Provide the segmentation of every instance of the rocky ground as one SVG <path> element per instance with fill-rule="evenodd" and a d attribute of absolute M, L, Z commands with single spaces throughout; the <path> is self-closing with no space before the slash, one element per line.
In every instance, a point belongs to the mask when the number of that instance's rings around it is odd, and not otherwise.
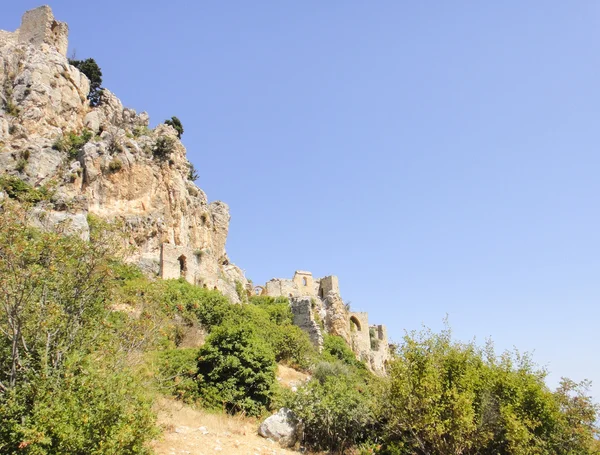
<path fill-rule="evenodd" d="M 259 424 L 257 420 L 243 417 L 209 413 L 205 411 L 195 409 L 172 400 L 162 399 L 158 406 L 159 423 L 164 430 L 162 436 L 153 443 L 152 447 L 157 455 L 178 455 L 182 454 L 199 455 L 219 454 L 236 455 L 274 455 L 299 454 L 295 451 L 280 448 L 276 443 L 258 436 L 257 429 Z"/>
<path fill-rule="evenodd" d="M 232 416 L 199 410 L 170 399 L 161 399 L 157 406 L 159 424 L 163 430 L 162 436 L 153 443 L 153 448 L 158 455 L 177 455 L 181 454 L 200 455 L 216 454 L 247 455 L 266 455 L 299 454 L 293 450 L 279 448 L 278 444 L 258 436 L 257 430 L 260 423 L 258 420 L 240 416 Z M 277 380 L 282 386 L 292 389 L 299 386 L 307 380 L 310 376 L 283 365 L 278 365 Z"/>

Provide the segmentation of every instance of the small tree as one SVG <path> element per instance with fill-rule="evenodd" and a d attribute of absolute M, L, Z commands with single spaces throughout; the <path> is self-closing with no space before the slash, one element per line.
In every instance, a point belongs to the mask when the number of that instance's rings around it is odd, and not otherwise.
<path fill-rule="evenodd" d="M 193 164 L 194 163 L 189 162 L 189 166 L 188 179 L 194 182 L 199 179 L 199 176 L 195 167 Z"/>
<path fill-rule="evenodd" d="M 247 327 L 233 325 L 217 327 L 208 338 L 206 343 L 200 350 L 199 354 L 198 371 L 199 389 L 201 397 L 209 407 L 219 407 L 223 406 L 230 412 L 243 411 L 250 415 L 260 415 L 270 403 L 272 392 L 272 388 L 275 382 L 275 370 L 276 366 L 273 352 L 253 331 Z"/>
<path fill-rule="evenodd" d="M 183 133 L 184 133 L 184 129 L 180 120 L 176 116 L 172 116 L 171 119 L 165 121 L 164 123 L 173 127 L 177 132 L 178 137 L 180 140 Z"/>
<path fill-rule="evenodd" d="M 93 58 L 89 58 L 84 60 L 69 59 L 69 63 L 83 73 L 90 81 L 90 90 L 88 97 L 91 106 L 98 106 L 100 103 L 103 89 L 101 88 L 102 82 L 102 72 L 100 68 Z"/>

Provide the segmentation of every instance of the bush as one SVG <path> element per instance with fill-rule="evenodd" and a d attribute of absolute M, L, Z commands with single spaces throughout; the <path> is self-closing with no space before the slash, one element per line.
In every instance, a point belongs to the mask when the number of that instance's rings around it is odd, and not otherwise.
<path fill-rule="evenodd" d="M 276 365 L 273 353 L 267 344 L 257 336 L 255 332 L 247 327 L 237 325 L 216 328 L 199 351 L 198 372 L 198 379 L 200 395 L 206 406 L 214 408 L 223 408 L 230 412 L 244 412 L 249 415 L 257 416 L 264 412 L 269 405 L 272 394 L 272 388 L 275 382 L 275 373 Z"/>
<path fill-rule="evenodd" d="M 0 190 L 4 191 L 10 198 L 15 199 L 21 202 L 36 204 L 42 201 L 50 199 L 52 195 L 50 190 L 43 186 L 36 188 L 33 187 L 17 177 L 5 175 L 0 177 Z"/>
<path fill-rule="evenodd" d="M 181 139 L 181 137 L 184 131 L 184 129 L 180 120 L 175 116 L 174 116 L 170 119 L 165 121 L 164 123 L 173 127 L 177 132 L 178 138 Z"/>
<path fill-rule="evenodd" d="M 103 89 L 101 88 L 102 82 L 102 72 L 100 68 L 93 58 L 89 58 L 85 60 L 79 60 L 69 59 L 69 63 L 83 73 L 90 81 L 90 91 L 88 95 L 88 100 L 90 101 L 90 105 L 94 107 L 100 105 Z"/>
<path fill-rule="evenodd" d="M 155 354 L 155 358 L 157 374 L 155 378 L 161 391 L 172 395 L 186 402 L 190 403 L 195 401 L 199 398 L 197 378 L 198 349 L 192 348 L 190 349 L 175 349 L 160 351 Z"/>
<path fill-rule="evenodd" d="M 175 148 L 175 141 L 172 137 L 164 136 L 160 136 L 156 141 L 153 150 L 153 156 L 161 160 L 167 160 L 173 152 Z"/>
<path fill-rule="evenodd" d="M 400 450 L 403 446 L 405 453 L 450 455 L 456 453 L 489 455 L 538 454 L 592 454 L 595 443 L 597 408 L 590 400 L 579 399 L 576 413 L 586 418 L 571 419 L 568 425 L 563 424 L 568 419 L 566 410 L 571 406 L 562 407 L 560 397 L 566 396 L 560 390 L 554 395 L 544 383 L 545 371 L 537 369 L 526 355 L 506 353 L 498 357 L 490 346 L 483 350 L 472 343 L 461 343 L 452 340 L 450 330 L 446 329 L 440 334 L 434 334 L 427 330 L 407 335 L 390 369 L 391 386 L 383 401 L 387 408 L 386 426 L 388 443 Z M 580 389 L 566 387 L 583 398 Z"/>
<path fill-rule="evenodd" d="M 193 163 L 189 162 L 189 168 L 188 175 L 188 179 L 193 182 L 197 181 L 199 178 L 199 176 L 197 171 Z"/>
<path fill-rule="evenodd" d="M 277 361 L 287 362 L 294 366 L 304 369 L 308 368 L 316 356 L 316 351 L 307 334 L 298 327 L 292 324 L 293 317 L 289 305 L 289 301 L 285 298 L 275 298 L 264 296 L 252 296 L 249 301 L 253 304 L 232 306 L 230 311 L 225 320 L 227 324 L 237 324 L 252 328 L 271 349 L 274 353 Z"/>
<path fill-rule="evenodd" d="M 289 324 L 280 326 L 279 330 L 281 335 L 274 338 L 274 347 L 276 355 L 276 360 L 290 364 L 292 367 L 304 370 L 308 369 L 316 357 L 317 353 L 314 346 L 305 332 L 297 326 Z"/>
<path fill-rule="evenodd" d="M 83 147 L 93 136 L 92 132 L 86 129 L 84 129 L 81 135 L 77 135 L 75 132 L 71 132 L 56 139 L 52 147 L 54 149 L 67 154 L 70 160 L 74 160 L 77 159 L 79 153 L 83 148 Z"/>
<path fill-rule="evenodd" d="M 350 366 L 359 370 L 366 371 L 366 365 L 355 358 L 357 357 L 344 340 L 341 337 L 327 334 L 324 337 L 323 351 L 321 355 L 322 359 L 329 362 L 341 361 Z"/>
<path fill-rule="evenodd" d="M 168 280 L 157 283 L 154 285 L 165 308 L 169 313 L 173 314 L 177 313 L 184 317 L 188 322 L 198 322 L 208 329 L 210 329 L 221 324 L 236 308 L 230 301 L 217 290 L 211 290 L 192 285 L 183 279 L 177 280 Z"/>
<path fill-rule="evenodd" d="M 57 453 L 145 453 L 144 443 L 153 435 L 153 420 L 149 401 L 136 375 L 124 367 L 122 338 L 111 329 L 111 316 L 117 314 L 108 310 L 112 285 L 109 258 L 112 253 L 110 241 L 93 227 L 89 243 L 76 236 L 64 236 L 57 232 L 40 231 L 29 226 L 27 212 L 12 203 L 5 203 L 0 221 L 0 314 L 0 453 L 52 454 Z"/>
<path fill-rule="evenodd" d="M 348 365 L 340 361 L 333 362 L 320 362 L 314 367 L 313 372 L 313 378 L 319 382 L 324 383 L 328 379 L 334 377 L 347 377 L 351 375 L 351 370 Z"/>
<path fill-rule="evenodd" d="M 117 158 L 114 158 L 109 164 L 109 168 L 110 172 L 117 172 L 122 169 L 123 166 L 122 161 Z"/>
<path fill-rule="evenodd" d="M 64 371 L 58 375 L 38 377 L 29 384 L 25 384 L 0 395 L 0 453 L 63 454 L 82 454 L 99 455 L 108 453 L 131 454 L 149 454 L 145 443 L 157 433 L 154 425 L 155 419 L 151 409 L 151 403 L 140 383 L 130 374 L 109 369 L 100 369 L 93 366 L 96 360 L 68 362 Z"/>
<path fill-rule="evenodd" d="M 301 420 L 304 426 L 304 444 L 309 448 L 315 450 L 329 450 L 344 453 L 347 448 L 371 438 L 375 434 L 376 420 L 373 408 L 375 401 L 353 378 L 342 376 L 332 376 L 323 381 L 312 380 L 295 394 L 289 395 L 287 405 Z"/>

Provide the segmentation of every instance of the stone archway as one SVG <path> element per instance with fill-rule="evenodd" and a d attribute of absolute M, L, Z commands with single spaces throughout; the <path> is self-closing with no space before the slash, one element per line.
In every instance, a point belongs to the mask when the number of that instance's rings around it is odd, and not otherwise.
<path fill-rule="evenodd" d="M 350 319 L 350 325 L 351 331 L 356 331 L 360 332 L 361 330 L 361 326 L 360 322 L 355 316 L 351 316 Z"/>

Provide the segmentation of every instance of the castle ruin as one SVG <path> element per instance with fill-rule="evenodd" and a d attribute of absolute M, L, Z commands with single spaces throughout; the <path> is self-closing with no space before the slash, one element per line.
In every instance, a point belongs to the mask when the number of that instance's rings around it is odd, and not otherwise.
<path fill-rule="evenodd" d="M 386 373 L 386 364 L 390 357 L 386 326 L 382 325 L 369 325 L 367 312 L 351 312 L 340 296 L 338 276 L 327 276 L 316 280 L 310 271 L 296 271 L 292 279 L 273 278 L 263 286 L 255 286 L 252 291 L 258 295 L 265 295 L 273 297 L 286 297 L 290 299 L 295 324 L 304 330 L 314 344 L 320 348 L 323 342 L 323 333 L 340 336 L 346 341 L 358 358 L 366 363 L 372 371 L 381 374 Z"/>

